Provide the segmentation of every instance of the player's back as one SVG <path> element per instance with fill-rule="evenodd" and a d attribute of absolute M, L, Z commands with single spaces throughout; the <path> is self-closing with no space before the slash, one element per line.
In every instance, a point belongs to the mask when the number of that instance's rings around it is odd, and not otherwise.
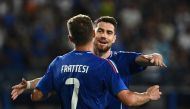
<path fill-rule="evenodd" d="M 73 51 L 63 56 L 58 57 L 56 60 L 56 66 L 55 70 L 53 74 L 54 80 L 54 85 L 55 89 L 59 96 L 61 96 L 62 102 L 64 109 L 104 109 L 105 106 L 107 101 L 106 102 L 106 98 L 108 91 L 108 87 L 106 83 L 109 76 L 105 74 L 109 71 L 109 69 L 108 62 L 105 60 L 97 57 L 90 52 Z M 109 80 L 107 81 L 111 81 L 113 80 Z"/>

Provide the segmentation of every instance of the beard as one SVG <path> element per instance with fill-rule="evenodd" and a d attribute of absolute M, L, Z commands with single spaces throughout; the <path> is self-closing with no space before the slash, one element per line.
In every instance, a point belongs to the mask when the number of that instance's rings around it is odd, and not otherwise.
<path fill-rule="evenodd" d="M 109 44 L 109 43 L 106 45 L 102 45 L 97 41 L 95 41 L 94 44 L 94 51 L 100 53 L 104 53 L 110 50 L 112 45 L 113 44 Z"/>

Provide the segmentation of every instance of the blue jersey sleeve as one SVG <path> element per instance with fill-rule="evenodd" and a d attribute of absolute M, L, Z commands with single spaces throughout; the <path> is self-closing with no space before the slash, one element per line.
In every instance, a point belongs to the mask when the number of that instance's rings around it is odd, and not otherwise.
<path fill-rule="evenodd" d="M 135 62 L 136 58 L 141 55 L 143 54 L 139 53 L 132 52 L 128 54 L 131 55 L 131 60 L 129 66 L 130 64 L 130 70 L 132 74 L 133 74 L 144 71 L 146 68 L 146 67 L 139 65 Z"/>
<path fill-rule="evenodd" d="M 127 61 L 125 62 L 129 65 L 129 69 L 131 73 L 131 74 L 135 74 L 135 73 L 144 71 L 146 68 L 146 67 L 139 65 L 135 62 L 136 58 L 141 55 L 143 55 L 141 53 L 131 52 L 123 52 L 122 58 L 123 56 L 122 60 L 123 58 L 123 61 Z"/>
<path fill-rule="evenodd" d="M 111 93 L 115 95 L 119 92 L 123 90 L 128 90 L 128 89 L 124 83 L 121 79 L 118 71 L 114 63 L 112 62 L 114 61 L 108 60 L 106 61 L 108 62 L 105 67 L 107 69 L 105 78 L 107 79 L 105 80 L 107 83 L 109 89 Z"/>
<path fill-rule="evenodd" d="M 42 91 L 42 93 L 46 96 L 47 96 L 49 92 L 53 91 L 53 68 L 55 61 L 55 59 L 49 66 L 46 73 L 45 74 L 38 83 L 36 87 L 38 89 L 41 91 Z"/>

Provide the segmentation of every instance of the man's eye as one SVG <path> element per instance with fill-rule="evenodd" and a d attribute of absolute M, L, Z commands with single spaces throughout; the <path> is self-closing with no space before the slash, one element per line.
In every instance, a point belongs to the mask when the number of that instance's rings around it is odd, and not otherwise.
<path fill-rule="evenodd" d="M 114 33 L 113 32 L 109 31 L 111 32 L 106 32 L 110 35 Z"/>
<path fill-rule="evenodd" d="M 100 33 L 104 32 L 102 30 L 98 30 L 99 34 Z"/>

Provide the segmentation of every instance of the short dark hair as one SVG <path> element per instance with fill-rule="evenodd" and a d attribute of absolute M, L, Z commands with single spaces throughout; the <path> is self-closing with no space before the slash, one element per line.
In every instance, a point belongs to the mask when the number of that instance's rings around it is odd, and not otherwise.
<path fill-rule="evenodd" d="M 117 22 L 115 18 L 110 16 L 102 16 L 100 17 L 94 21 L 95 28 L 99 22 L 104 22 L 113 24 L 114 28 L 115 26 L 115 31 L 117 27 Z"/>
<path fill-rule="evenodd" d="M 92 40 L 93 36 L 92 37 L 93 33 L 93 25 L 92 21 L 90 17 L 86 15 L 78 14 L 80 15 L 77 15 L 69 19 L 67 23 L 67 27 L 70 35 L 71 35 L 73 39 L 72 41 L 77 45 L 83 45 Z"/>

